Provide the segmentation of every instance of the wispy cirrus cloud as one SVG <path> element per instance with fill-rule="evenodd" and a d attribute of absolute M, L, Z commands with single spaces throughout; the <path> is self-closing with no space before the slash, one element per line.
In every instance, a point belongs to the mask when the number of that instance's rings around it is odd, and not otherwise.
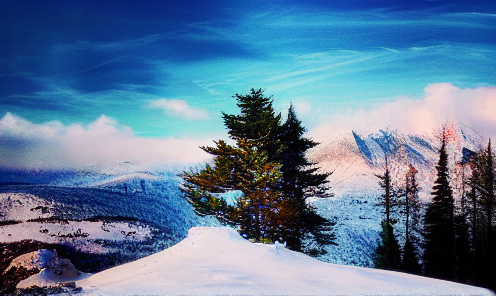
<path fill-rule="evenodd" d="M 23 169 L 67 169 L 99 164 L 114 164 L 128 161 L 134 163 L 142 165 L 152 165 L 172 163 L 195 163 L 207 160 L 209 156 L 198 147 L 204 145 L 207 141 L 186 138 L 180 139 L 171 137 L 159 139 L 145 138 L 134 135 L 130 127 L 121 125 L 115 120 L 104 115 L 88 125 L 75 124 L 71 125 L 65 125 L 56 121 L 37 124 L 23 118 L 7 112 L 0 120 L 0 167 Z"/>
<path fill-rule="evenodd" d="M 169 99 L 161 99 L 155 100 L 150 102 L 147 106 L 150 108 L 155 108 L 160 109 L 167 115 L 184 118 L 191 120 L 202 120 L 210 118 L 207 111 L 199 108 L 195 108 L 190 106 L 185 100 Z"/>

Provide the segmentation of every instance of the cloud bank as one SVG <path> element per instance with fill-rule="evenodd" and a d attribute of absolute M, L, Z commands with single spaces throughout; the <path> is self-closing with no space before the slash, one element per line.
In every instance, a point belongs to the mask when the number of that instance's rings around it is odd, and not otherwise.
<path fill-rule="evenodd" d="M 379 129 L 397 129 L 402 132 L 421 134 L 429 134 L 446 122 L 463 123 L 476 131 L 485 137 L 496 137 L 496 87 L 462 88 L 456 87 L 449 83 L 431 84 L 424 89 L 424 96 L 419 99 L 401 97 L 393 101 L 379 104 L 369 110 L 361 109 L 327 117 L 324 122 L 310 131 L 311 136 L 321 140 L 336 132 L 337 133 L 353 130 L 364 132 L 375 132 Z"/>
<path fill-rule="evenodd" d="M 153 165 L 171 163 L 195 163 L 207 161 L 210 156 L 198 147 L 212 144 L 213 138 L 203 139 L 183 139 L 169 138 L 163 139 L 145 138 L 136 136 L 129 127 L 121 125 L 115 120 L 103 115 L 92 123 L 86 126 L 78 124 L 66 125 L 56 121 L 38 124 L 7 112 L 0 120 L 0 167 L 28 169 L 58 169 L 75 168 L 97 164 L 113 164 L 127 161 L 144 165 Z M 419 134 L 430 133 L 447 121 L 454 123 L 463 123 L 486 137 L 496 137 L 496 87 L 459 88 L 447 83 L 429 85 L 425 88 L 424 97 L 416 99 L 402 97 L 390 102 L 378 104 L 374 108 L 340 113 L 328 117 L 319 125 L 308 133 L 320 143 L 338 133 L 354 131 L 375 133 L 380 129 L 397 129 L 402 132 Z M 198 114 L 190 113 L 188 105 L 179 101 L 165 99 L 152 102 L 157 106 L 168 106 L 163 108 L 184 116 L 194 116 L 198 119 Z M 308 112 L 310 104 L 297 105 L 298 109 Z"/>
<path fill-rule="evenodd" d="M 99 164 L 108 164 L 119 163 L 127 161 L 143 165 L 153 165 L 171 163 L 193 163 L 206 161 L 210 157 L 198 147 L 207 144 L 207 141 L 174 138 L 160 139 L 144 138 L 133 135 L 131 129 L 125 126 L 119 125 L 117 121 L 103 115 L 92 123 L 86 126 L 77 124 L 66 126 L 59 122 L 52 122 L 36 124 L 8 112 L 0 121 L 0 167 L 23 169 L 67 169 Z"/>

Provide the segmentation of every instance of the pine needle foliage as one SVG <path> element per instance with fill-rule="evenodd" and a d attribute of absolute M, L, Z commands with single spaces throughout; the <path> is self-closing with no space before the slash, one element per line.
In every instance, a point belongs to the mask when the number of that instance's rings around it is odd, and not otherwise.
<path fill-rule="evenodd" d="M 309 189 L 320 187 L 325 197 L 327 178 L 330 174 L 317 173 L 318 168 L 314 164 L 309 162 L 305 156 L 306 151 L 318 145 L 318 143 L 303 136 L 306 131 L 297 117 L 292 105 L 289 107 L 287 119 L 282 126 L 281 133 L 279 138 L 282 145 L 282 148 L 275 159 L 281 164 L 282 181 L 281 179 L 281 190 L 283 194 L 288 216 L 285 231 L 281 234 L 285 242 L 294 250 L 299 251 L 303 250 L 302 242 L 306 236 L 311 236 L 316 242 L 320 246 L 327 244 L 334 239 L 331 229 L 334 223 L 316 214 L 314 210 L 308 207 L 306 203 L 306 199 L 310 193 Z M 311 195 L 317 195 L 313 190 Z"/>
<path fill-rule="evenodd" d="M 309 188 L 322 187 L 328 174 L 318 174 L 314 164 L 308 162 L 305 157 L 305 152 L 318 144 L 309 139 L 303 137 L 305 130 L 296 116 L 294 109 L 290 107 L 287 121 L 281 125 L 281 115 L 274 111 L 272 98 L 264 96 L 263 91 L 252 89 L 248 95 L 234 95 L 241 114 L 233 115 L 223 113 L 224 122 L 230 137 L 236 144 L 231 146 L 224 141 L 215 141 L 215 147 L 200 147 L 213 156 L 213 163 L 200 170 L 184 172 L 182 190 L 186 199 L 192 204 L 196 212 L 201 215 L 213 215 L 226 224 L 236 226 L 244 237 L 261 242 L 285 242 L 290 249 L 302 251 L 302 241 L 310 234 L 318 244 L 329 244 L 333 237 L 331 231 L 332 222 L 316 214 L 305 202 Z M 234 204 L 226 201 L 221 195 L 234 190 L 242 192 Z"/>
<path fill-rule="evenodd" d="M 375 268 L 392 270 L 396 270 L 400 269 L 401 265 L 401 253 L 399 244 L 393 232 L 393 227 L 390 222 L 382 221 L 381 226 L 382 227 L 381 238 L 374 257 L 374 264 Z"/>
<path fill-rule="evenodd" d="M 489 140 L 487 148 L 481 148 L 475 155 L 471 161 L 472 167 L 472 175 L 469 181 L 471 188 L 468 200 L 469 205 L 467 213 L 468 231 L 470 235 L 472 258 L 471 266 L 472 274 L 469 275 L 469 279 L 476 284 L 496 290 L 496 188 L 496 178 L 494 162 L 496 158 L 492 149 L 491 141 Z"/>
<path fill-rule="evenodd" d="M 418 195 L 418 185 L 416 179 L 416 175 L 418 172 L 412 164 L 409 164 L 409 169 L 406 174 L 405 203 L 405 212 L 406 216 L 405 229 L 405 243 L 403 249 L 402 266 L 402 270 L 414 274 L 420 274 L 422 270 L 421 263 L 420 265 L 417 249 L 417 245 L 418 239 L 412 231 L 412 226 L 415 227 L 419 224 L 420 216 L 419 212 L 420 206 Z"/>
<path fill-rule="evenodd" d="M 452 190 L 449 183 L 448 164 L 448 155 L 446 149 L 446 137 L 443 131 L 442 144 L 439 153 L 439 160 L 436 167 L 437 171 L 437 177 L 435 181 L 432 194 L 433 198 L 428 207 L 424 219 L 424 235 L 425 239 L 424 262 L 425 271 L 426 275 L 446 279 L 454 279 L 456 266 L 455 253 L 454 211 L 454 202 Z"/>
<path fill-rule="evenodd" d="M 394 186 L 391 177 L 387 155 L 387 152 L 385 155 L 385 169 L 384 174 L 375 176 L 379 178 L 379 184 L 383 191 L 381 198 L 381 204 L 384 205 L 386 216 L 384 220 L 381 223 L 382 230 L 380 235 L 381 239 L 376 249 L 374 260 L 374 264 L 376 268 L 384 269 L 397 270 L 401 267 L 401 253 L 398 241 L 394 233 L 393 225 L 396 223 L 396 220 L 391 218 L 391 210 L 398 205 L 400 196 L 402 195 L 402 191 Z"/>

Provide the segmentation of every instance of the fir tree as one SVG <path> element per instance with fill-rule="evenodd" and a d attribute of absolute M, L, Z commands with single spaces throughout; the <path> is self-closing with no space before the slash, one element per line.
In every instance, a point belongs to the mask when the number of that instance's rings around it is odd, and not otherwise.
<path fill-rule="evenodd" d="M 382 229 L 381 235 L 381 239 L 376 250 L 374 258 L 374 264 L 375 268 L 394 270 L 398 270 L 401 265 L 401 256 L 400 247 L 398 242 L 393 232 L 393 228 L 391 224 L 386 222 L 387 221 L 382 221 L 381 225 Z"/>
<path fill-rule="evenodd" d="M 380 175 L 375 175 L 379 180 L 379 184 L 383 191 L 381 195 L 381 203 L 384 207 L 386 215 L 385 220 L 386 223 L 391 224 L 395 222 L 395 219 L 392 219 L 391 216 L 393 208 L 399 205 L 400 201 L 399 200 L 400 197 L 404 196 L 403 190 L 394 185 L 392 180 L 390 171 L 389 167 L 388 156 L 386 152 L 385 157 L 385 169 L 384 174 Z"/>
<path fill-rule="evenodd" d="M 462 282 L 469 282 L 471 270 L 471 257 L 470 240 L 466 214 L 462 212 L 455 214 L 454 219 L 455 246 L 455 252 L 456 259 L 455 263 L 456 269 L 455 280 Z"/>
<path fill-rule="evenodd" d="M 402 270 L 410 273 L 419 274 L 421 271 L 421 266 L 418 259 L 418 254 L 416 250 L 416 246 L 417 238 L 412 234 L 410 220 L 412 217 L 412 225 L 417 225 L 419 221 L 419 211 L 418 190 L 418 186 L 416 180 L 416 174 L 419 172 L 409 163 L 409 170 L 406 175 L 405 202 L 406 221 L 405 226 L 405 242 L 403 250 L 402 265 Z"/>
<path fill-rule="evenodd" d="M 257 241 L 272 240 L 275 232 L 274 227 L 278 227 L 276 214 L 280 205 L 281 196 L 278 190 L 280 176 L 280 165 L 268 162 L 266 154 L 255 148 L 252 142 L 239 140 L 238 147 L 231 146 L 222 141 L 215 142 L 217 147 L 202 147 L 203 150 L 215 156 L 214 161 L 214 166 L 207 166 L 199 172 L 184 172 L 182 176 L 185 182 L 182 189 L 187 199 L 194 207 L 196 212 L 201 215 L 214 215 L 226 224 L 239 226 L 241 232 L 246 238 L 253 239 Z M 226 201 L 216 194 L 239 189 L 243 194 L 237 201 L 236 205 L 228 205 Z"/>
<path fill-rule="evenodd" d="M 214 215 L 226 224 L 237 225 L 244 236 L 257 241 L 285 241 L 291 249 L 301 251 L 301 241 L 307 233 L 314 234 L 314 239 L 321 243 L 332 236 L 327 232 L 331 223 L 319 216 L 305 205 L 305 192 L 308 187 L 324 184 L 327 175 L 315 173 L 316 169 L 309 169 L 310 164 L 304 157 L 304 152 L 318 144 L 303 137 L 304 130 L 291 107 L 286 123 L 281 126 L 281 115 L 274 112 L 271 98 L 265 97 L 262 90 L 253 90 L 247 95 L 236 95 L 237 104 L 241 111 L 239 115 L 231 115 L 223 113 L 224 122 L 228 130 L 229 136 L 236 142 L 236 146 L 231 146 L 222 141 L 215 142 L 217 147 L 202 147 L 203 150 L 214 156 L 214 164 L 196 172 L 183 172 L 183 191 L 186 198 L 194 207 L 197 213 L 204 215 Z M 228 205 L 220 194 L 231 190 L 238 190 L 242 192 L 235 205 Z"/>
<path fill-rule="evenodd" d="M 250 94 L 246 95 L 241 95 L 237 94 L 234 96 L 238 102 L 237 105 L 240 110 L 240 115 L 232 115 L 222 112 L 225 125 L 231 138 L 235 140 L 240 139 L 249 140 L 253 140 L 255 145 L 258 149 L 266 152 L 269 161 L 273 161 L 276 156 L 280 151 L 281 145 L 279 138 L 281 130 L 280 126 L 281 118 L 281 114 L 276 114 L 272 106 L 273 100 L 269 97 L 265 97 L 262 89 L 251 89 Z"/>
<path fill-rule="evenodd" d="M 387 152 L 385 155 L 385 163 L 386 165 L 384 175 L 375 175 L 380 179 L 379 184 L 384 191 L 382 195 L 382 204 L 384 205 L 386 214 L 385 220 L 381 222 L 382 231 L 380 235 L 381 236 L 381 240 L 378 245 L 374 259 L 374 264 L 376 268 L 387 269 L 392 269 L 396 270 L 400 268 L 401 262 L 401 254 L 398 241 L 393 231 L 393 226 L 396 222 L 396 220 L 391 218 L 391 211 L 392 207 L 397 205 L 397 200 L 399 193 L 399 191 L 393 188 L 389 167 Z"/>
<path fill-rule="evenodd" d="M 448 166 L 448 156 L 446 150 L 446 134 L 445 132 L 446 126 L 444 126 L 442 135 L 439 161 L 436 167 L 437 171 L 437 178 L 432 192 L 433 198 L 427 209 L 424 220 L 424 235 L 425 239 L 424 260 L 425 273 L 430 276 L 447 279 L 454 279 L 456 266 L 455 257 L 454 209 L 454 202 L 451 188 L 449 183 Z"/>
<path fill-rule="evenodd" d="M 473 254 L 473 260 L 472 267 L 476 284 L 496 290 L 496 231 L 494 214 L 496 209 L 495 192 L 495 187 L 494 156 L 492 150 L 491 142 L 490 140 L 486 149 L 482 149 L 477 153 L 473 160 L 473 170 L 471 180 L 470 178 L 471 191 L 469 199 L 471 203 L 469 213 L 470 216 L 471 242 Z"/>
<path fill-rule="evenodd" d="M 309 163 L 305 156 L 307 150 L 319 144 L 310 139 L 302 137 L 306 130 L 298 119 L 292 105 L 291 105 L 288 111 L 288 118 L 282 126 L 280 137 L 280 141 L 283 145 L 281 150 L 276 159 L 281 165 L 281 171 L 282 175 L 281 184 L 281 190 L 283 193 L 286 204 L 286 211 L 287 227 L 282 235 L 282 239 L 286 242 L 288 247 L 297 251 L 302 251 L 302 241 L 310 234 L 316 240 L 318 245 L 321 246 L 330 242 L 332 238 L 330 232 L 330 228 L 333 224 L 328 220 L 318 215 L 306 205 L 306 194 L 307 189 L 321 187 L 327 182 L 326 179 L 330 174 L 319 174 L 315 172 L 319 169 L 313 166 L 316 164 Z"/>

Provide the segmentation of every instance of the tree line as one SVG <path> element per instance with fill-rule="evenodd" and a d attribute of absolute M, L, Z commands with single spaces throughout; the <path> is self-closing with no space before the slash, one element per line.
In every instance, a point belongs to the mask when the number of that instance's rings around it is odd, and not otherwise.
<path fill-rule="evenodd" d="M 423 210 L 418 198 L 418 187 L 415 176 L 418 171 L 410 164 L 406 175 L 404 188 L 397 187 L 391 180 L 390 169 L 387 159 L 384 174 L 378 175 L 380 185 L 383 190 L 382 198 L 386 216 L 382 224 L 381 239 L 377 247 L 374 261 L 377 268 L 397 270 L 481 286 L 496 290 L 496 236 L 495 213 L 496 209 L 495 186 L 496 181 L 494 163 L 496 158 L 492 150 L 491 140 L 477 151 L 470 151 L 464 147 L 462 160 L 454 164 L 449 164 L 447 146 L 453 130 L 446 124 L 441 129 L 439 136 L 440 145 L 438 162 L 436 168 L 436 178 L 431 193 L 432 199 Z M 390 218 L 390 212 L 397 207 L 403 208 L 405 217 L 405 236 L 402 250 L 392 227 L 396 221 Z M 461 184 L 456 195 L 452 186 L 456 177 L 449 171 L 462 173 L 457 182 Z M 418 228 L 422 223 L 424 228 Z M 412 233 L 412 227 L 417 229 Z"/>

